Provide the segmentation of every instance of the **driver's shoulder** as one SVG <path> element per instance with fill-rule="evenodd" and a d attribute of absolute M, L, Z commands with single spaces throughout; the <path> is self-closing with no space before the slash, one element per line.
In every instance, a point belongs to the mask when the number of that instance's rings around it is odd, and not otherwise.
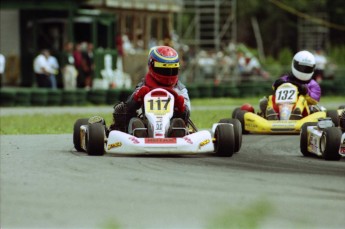
<path fill-rule="evenodd" d="M 179 89 L 177 90 L 182 90 L 186 88 L 186 86 L 180 81 L 179 80 L 175 86 L 175 88 Z"/>

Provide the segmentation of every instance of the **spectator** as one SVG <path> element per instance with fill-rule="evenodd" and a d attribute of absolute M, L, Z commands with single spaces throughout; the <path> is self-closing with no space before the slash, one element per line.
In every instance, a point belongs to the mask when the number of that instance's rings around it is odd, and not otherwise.
<path fill-rule="evenodd" d="M 49 79 L 51 84 L 51 88 L 53 89 L 57 89 L 57 80 L 56 78 L 59 72 L 59 64 L 56 57 L 52 55 L 49 55 L 48 60 L 51 70 L 51 75 L 50 73 Z"/>
<path fill-rule="evenodd" d="M 74 65 L 73 47 L 73 43 L 71 42 L 67 42 L 64 46 L 64 50 L 62 54 L 61 63 L 61 68 L 63 84 L 63 88 L 66 89 L 74 89 L 76 88 L 77 76 L 77 71 Z"/>
<path fill-rule="evenodd" d="M 83 44 L 82 42 L 77 44 L 76 45 L 75 49 L 73 53 L 74 59 L 74 64 L 78 72 L 77 81 L 77 87 L 80 88 L 85 88 L 86 86 L 86 82 L 85 84 L 86 78 L 87 67 L 83 54 L 83 48 L 85 51 L 86 47 L 85 44 Z"/>
<path fill-rule="evenodd" d="M 0 87 L 2 87 L 2 79 L 4 75 L 5 70 L 6 60 L 4 55 L 0 53 Z"/>
<path fill-rule="evenodd" d="M 50 54 L 49 50 L 45 49 L 43 49 L 39 55 L 34 59 L 34 71 L 36 78 L 36 80 L 38 87 L 45 88 L 51 88 L 51 85 L 50 76 L 53 72 L 53 71 L 49 63 L 48 59 L 50 55 Z"/>
<path fill-rule="evenodd" d="M 265 79 L 268 79 L 269 77 L 268 73 L 262 69 L 261 65 L 258 59 L 253 55 L 249 52 L 246 53 L 244 57 L 244 53 L 240 52 L 238 54 L 238 69 L 240 74 L 243 78 L 249 80 L 247 79 L 251 76 L 260 76 Z"/>
<path fill-rule="evenodd" d="M 85 51 L 83 53 L 83 58 L 85 62 L 84 70 L 85 74 L 85 85 L 87 89 L 91 88 L 92 84 L 92 78 L 94 70 L 94 55 L 93 51 L 94 47 L 92 43 L 87 43 L 87 47 Z"/>
<path fill-rule="evenodd" d="M 327 59 L 324 54 L 322 50 L 321 49 L 317 49 L 314 54 L 315 60 L 315 65 L 316 63 L 315 69 L 314 76 L 313 74 L 313 79 L 320 83 L 325 76 L 324 75 L 324 71 L 327 64 Z"/>

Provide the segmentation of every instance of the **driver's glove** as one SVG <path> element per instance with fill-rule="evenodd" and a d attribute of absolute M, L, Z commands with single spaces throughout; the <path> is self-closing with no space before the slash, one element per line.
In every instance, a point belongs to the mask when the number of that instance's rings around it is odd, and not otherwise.
<path fill-rule="evenodd" d="M 296 85 L 298 88 L 298 90 L 300 94 L 305 95 L 308 93 L 308 89 L 306 85 L 302 84 L 298 84 Z"/>

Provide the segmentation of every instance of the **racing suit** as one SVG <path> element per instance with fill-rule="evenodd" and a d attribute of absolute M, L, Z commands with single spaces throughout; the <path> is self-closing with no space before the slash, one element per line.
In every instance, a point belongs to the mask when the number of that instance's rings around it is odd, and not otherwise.
<path fill-rule="evenodd" d="M 273 90 L 275 90 L 282 84 L 288 82 L 293 84 L 297 86 L 300 94 L 305 96 L 303 97 L 299 97 L 294 108 L 293 113 L 300 117 L 307 115 L 305 108 L 306 106 L 315 105 L 320 101 L 321 93 L 321 89 L 319 85 L 316 81 L 312 79 L 308 82 L 304 82 L 299 80 L 291 73 L 290 74 L 284 75 L 275 81 L 272 86 Z M 260 101 L 260 107 L 264 107 L 265 110 L 262 110 L 266 117 L 272 116 L 276 116 L 278 111 L 278 107 L 275 103 L 275 95 L 270 95 L 267 102 L 266 100 L 267 106 L 261 104 L 266 102 L 265 101 Z M 277 118 L 272 118 L 275 119 Z"/>
<path fill-rule="evenodd" d="M 182 82 L 178 81 L 173 87 L 166 87 L 158 85 L 152 80 L 148 73 L 141 82 L 137 84 L 134 91 L 128 98 L 125 102 L 122 102 L 114 106 L 113 121 L 115 122 L 110 127 L 110 129 L 116 129 L 122 131 L 127 132 L 127 127 L 131 118 L 137 117 L 136 111 L 141 108 L 142 104 L 134 99 L 135 95 L 143 86 L 149 87 L 151 90 L 157 88 L 162 88 L 175 91 L 177 95 L 182 95 L 184 99 L 185 111 L 181 112 L 175 110 L 173 118 L 182 118 L 185 122 L 189 119 L 191 108 L 190 100 L 186 86 Z"/>

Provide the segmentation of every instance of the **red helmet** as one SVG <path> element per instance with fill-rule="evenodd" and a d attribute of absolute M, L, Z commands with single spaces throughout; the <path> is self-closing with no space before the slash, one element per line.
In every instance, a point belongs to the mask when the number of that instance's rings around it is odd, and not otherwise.
<path fill-rule="evenodd" d="M 174 49 L 168 46 L 158 46 L 151 48 L 149 53 L 148 60 L 149 73 L 155 81 L 159 84 L 166 86 L 172 86 L 176 84 L 178 80 L 179 63 L 179 59 L 178 54 Z"/>
<path fill-rule="evenodd" d="M 254 108 L 251 104 L 245 103 L 247 104 L 243 104 L 240 109 L 243 110 L 254 113 Z"/>

